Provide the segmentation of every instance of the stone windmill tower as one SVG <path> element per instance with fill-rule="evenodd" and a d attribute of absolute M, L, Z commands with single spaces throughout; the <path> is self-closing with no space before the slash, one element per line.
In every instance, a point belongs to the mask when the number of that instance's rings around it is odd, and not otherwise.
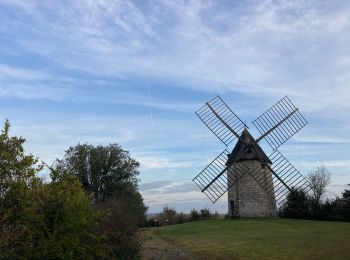
<path fill-rule="evenodd" d="M 211 131 L 227 146 L 233 141 L 238 140 L 230 154 L 226 149 L 222 152 L 203 170 L 193 180 L 201 190 L 214 204 L 228 190 L 228 214 L 233 217 L 272 217 L 277 215 L 277 207 L 282 207 L 286 201 L 286 196 L 293 187 L 307 191 L 310 189 L 308 182 L 296 169 L 277 149 L 281 145 L 308 123 L 287 97 L 283 98 L 254 121 L 253 124 L 262 135 L 256 140 L 249 132 L 247 126 L 242 121 L 226 104 L 218 95 L 195 113 Z M 273 151 L 268 157 L 258 143 L 265 139 Z"/>

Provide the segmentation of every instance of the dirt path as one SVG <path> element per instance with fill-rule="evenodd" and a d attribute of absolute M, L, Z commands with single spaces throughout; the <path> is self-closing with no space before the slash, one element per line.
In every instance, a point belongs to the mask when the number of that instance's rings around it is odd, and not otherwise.
<path fill-rule="evenodd" d="M 145 259 L 149 260 L 154 259 L 179 259 L 183 260 L 192 259 L 187 253 L 182 250 L 177 248 L 171 244 L 157 236 L 153 233 L 153 229 L 142 229 L 141 231 L 143 238 L 143 250 L 142 259 Z"/>

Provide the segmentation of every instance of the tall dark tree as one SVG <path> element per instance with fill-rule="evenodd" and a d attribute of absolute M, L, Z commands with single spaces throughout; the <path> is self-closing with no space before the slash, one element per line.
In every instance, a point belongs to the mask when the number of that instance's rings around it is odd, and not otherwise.
<path fill-rule="evenodd" d="M 6 120 L 0 135 L 0 251 L 11 251 L 21 245 L 24 238 L 28 235 L 28 231 L 25 226 L 24 219 L 25 216 L 24 211 L 28 203 L 27 197 L 28 189 L 34 185 L 32 184 L 37 182 L 36 174 L 42 169 L 43 165 L 39 163 L 38 159 L 30 154 L 25 154 L 23 147 L 25 139 L 21 137 L 9 137 L 10 124 L 8 120 Z"/>
<path fill-rule="evenodd" d="M 350 189 L 346 189 L 342 192 L 342 197 L 335 200 L 336 209 L 338 220 L 349 221 L 350 221 Z M 349 188 L 350 188 L 350 184 L 348 184 Z"/>
<path fill-rule="evenodd" d="M 285 206 L 281 210 L 281 211 L 282 216 L 289 218 L 304 219 L 308 219 L 310 215 L 310 206 L 309 199 L 305 191 L 298 189 L 292 189 L 287 196 L 287 202 Z"/>
<path fill-rule="evenodd" d="M 137 180 L 139 164 L 137 161 L 130 157 L 129 153 L 116 144 L 111 144 L 107 146 L 94 146 L 86 143 L 84 144 L 79 144 L 67 150 L 63 159 L 61 160 L 57 160 L 56 169 L 63 171 L 68 171 L 77 176 L 86 190 L 93 193 L 95 198 L 102 200 L 117 194 L 133 189 L 137 189 Z"/>
<path fill-rule="evenodd" d="M 21 183 L 24 185 L 28 184 L 43 167 L 43 164 L 38 162 L 40 161 L 31 154 L 25 154 L 23 146 L 25 139 L 21 137 L 9 137 L 10 122 L 6 119 L 3 130 L 1 130 L 0 141 L 0 200 L 8 200 L 10 196 L 7 196 L 8 192 L 11 192 L 11 188 L 15 184 Z"/>
<path fill-rule="evenodd" d="M 138 191 L 137 180 L 139 163 L 130 157 L 129 153 L 116 144 L 111 144 L 107 146 L 95 146 L 88 144 L 79 144 L 67 150 L 63 159 L 57 161 L 54 167 L 57 171 L 62 173 L 67 172 L 71 173 L 79 179 L 86 191 L 93 194 L 95 207 L 99 209 L 108 210 L 110 214 L 104 220 L 97 232 L 106 238 L 105 244 L 108 250 L 108 257 L 120 259 L 133 259 L 139 256 L 141 249 L 140 237 L 138 234 L 138 226 L 143 225 L 146 221 L 145 213 L 147 209 L 143 202 L 142 196 Z"/>

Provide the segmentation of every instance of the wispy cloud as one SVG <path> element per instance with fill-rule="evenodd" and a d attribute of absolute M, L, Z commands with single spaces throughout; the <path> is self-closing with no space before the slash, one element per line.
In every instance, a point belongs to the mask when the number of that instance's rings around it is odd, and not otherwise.
<path fill-rule="evenodd" d="M 86 1 L 54 2 L 6 0 L 0 3 L 0 30 L 2 42 L 0 49 L 0 105 L 2 117 L 10 117 L 16 134 L 25 136 L 28 140 L 28 149 L 48 161 L 61 156 L 64 149 L 79 142 L 106 143 L 118 141 L 142 164 L 141 181 L 169 180 L 189 180 L 224 148 L 195 116 L 194 111 L 213 96 L 219 93 L 243 119 L 250 121 L 287 93 L 311 124 L 282 147 L 281 151 L 304 170 L 322 162 L 338 171 L 339 182 L 346 182 L 344 171 L 348 168 L 346 155 L 349 138 L 350 121 L 348 117 L 350 92 L 348 84 L 350 77 L 350 4 L 344 1 L 321 2 L 317 1 L 176 1 Z M 180 182 L 177 188 L 167 187 L 174 192 L 165 201 L 180 198 L 176 203 L 190 205 L 186 199 L 202 195 L 181 191 L 179 186 L 190 187 Z M 161 201 L 149 194 L 149 198 L 161 205 Z"/>
<path fill-rule="evenodd" d="M 194 183 L 190 181 L 155 181 L 157 182 L 145 183 L 140 185 L 140 191 L 144 197 L 145 201 L 150 207 L 149 212 L 159 212 L 163 207 L 167 205 L 171 207 L 174 207 L 178 210 L 182 210 L 188 213 L 195 207 L 198 209 L 205 208 L 209 208 L 213 211 L 218 210 L 224 213 L 227 209 L 225 198 L 226 200 L 226 194 L 214 205 L 210 203 L 206 196 L 200 192 Z"/>
<path fill-rule="evenodd" d="M 19 79 L 31 80 L 36 79 L 45 79 L 49 76 L 47 74 L 41 71 L 29 69 L 17 68 L 4 64 L 0 64 L 0 78 L 9 77 Z"/>
<path fill-rule="evenodd" d="M 162 1 L 155 4 L 146 2 L 142 6 L 130 1 L 92 2 L 80 1 L 70 3 L 70 9 L 57 4 L 40 5 L 36 3 L 29 5 L 18 5 L 26 14 L 34 26 L 29 29 L 38 34 L 37 30 L 43 30 L 41 36 L 22 43 L 25 47 L 58 62 L 66 67 L 87 71 L 100 75 L 118 75 L 125 76 L 133 74 L 173 78 L 197 89 L 210 91 L 231 90 L 254 95 L 266 94 L 275 97 L 287 93 L 299 96 L 302 101 L 309 99 L 306 108 L 315 110 L 320 109 L 320 101 L 326 106 L 348 106 L 346 101 L 349 94 L 345 87 L 349 76 L 347 72 L 350 65 L 347 58 L 349 51 L 348 45 L 350 22 L 347 18 L 350 10 L 344 2 L 336 8 L 328 8 L 329 4 L 310 1 L 281 2 L 261 1 L 254 3 L 220 5 L 216 2 L 206 2 L 198 1 L 182 2 Z M 50 42 L 43 44 L 48 37 L 53 37 L 55 41 L 63 43 L 58 47 Z M 330 99 L 329 95 L 336 91 L 343 93 Z M 11 26 L 26 26 L 19 21 Z M 53 16 L 50 20 L 48 15 Z"/>
<path fill-rule="evenodd" d="M 179 168 L 183 168 L 187 167 L 192 164 L 190 162 L 174 161 L 168 158 L 157 156 L 138 156 L 138 160 L 139 160 L 141 164 L 141 168 L 146 169 L 158 169 L 173 168 L 171 169 Z"/>

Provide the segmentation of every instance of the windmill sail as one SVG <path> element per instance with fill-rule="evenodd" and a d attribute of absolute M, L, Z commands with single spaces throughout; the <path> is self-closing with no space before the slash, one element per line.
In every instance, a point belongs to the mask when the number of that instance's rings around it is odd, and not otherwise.
<path fill-rule="evenodd" d="M 290 138 L 307 124 L 307 122 L 296 107 L 294 105 L 287 96 L 279 101 L 273 106 L 251 123 L 258 129 L 258 130 L 262 136 L 256 140 L 258 142 L 263 139 L 266 139 L 267 143 L 275 150 Z"/>
<path fill-rule="evenodd" d="M 293 189 L 297 189 L 302 190 L 306 192 L 310 191 L 309 183 L 297 169 L 276 149 L 269 157 L 272 163 L 271 169 L 273 173 L 272 181 L 268 182 L 264 179 L 264 169 L 258 166 L 256 169 L 249 173 L 262 187 L 266 192 L 270 194 L 274 194 L 277 203 L 281 208 L 286 202 L 286 197 L 289 192 Z"/>
<path fill-rule="evenodd" d="M 207 127 L 227 146 L 239 136 L 243 130 L 243 129 L 247 127 L 244 123 L 226 104 L 218 95 L 217 97 L 208 102 L 195 113 Z"/>
<path fill-rule="evenodd" d="M 256 185 L 258 192 L 261 196 L 259 201 L 263 204 L 266 193 L 271 196 L 266 197 L 270 202 L 265 205 L 266 212 L 270 212 L 272 208 L 269 203 L 275 204 L 275 201 L 281 208 L 286 202 L 286 196 L 293 189 L 300 189 L 306 192 L 310 190 L 309 182 L 300 174 L 300 172 L 276 149 L 306 125 L 307 122 L 290 100 L 288 97 L 284 97 L 273 106 L 252 122 L 261 134 L 260 138 L 255 140 L 249 133 L 245 124 L 226 104 L 219 96 L 217 96 L 198 110 L 196 113 L 201 120 L 226 146 L 235 140 L 239 140 L 231 154 L 226 149 L 221 153 L 203 170 L 196 176 L 193 180 L 203 193 L 214 203 L 229 189 L 229 198 L 235 200 L 237 195 L 230 195 L 230 188 L 241 179 L 245 175 L 249 174 L 252 178 L 250 178 Z M 264 138 L 274 151 L 269 158 L 257 144 Z M 246 159 L 248 161 L 256 161 L 257 164 L 245 163 Z M 260 194 L 259 185 L 262 189 Z M 240 199 L 235 202 L 239 203 Z"/>
<path fill-rule="evenodd" d="M 193 180 L 196 184 L 207 197 L 214 203 L 235 183 L 246 173 L 248 169 L 244 165 L 236 164 L 230 167 L 230 171 L 234 171 L 234 174 L 227 174 L 228 165 L 226 167 L 227 155 L 229 153 L 226 149 L 218 155 L 210 164 L 196 176 Z"/>

